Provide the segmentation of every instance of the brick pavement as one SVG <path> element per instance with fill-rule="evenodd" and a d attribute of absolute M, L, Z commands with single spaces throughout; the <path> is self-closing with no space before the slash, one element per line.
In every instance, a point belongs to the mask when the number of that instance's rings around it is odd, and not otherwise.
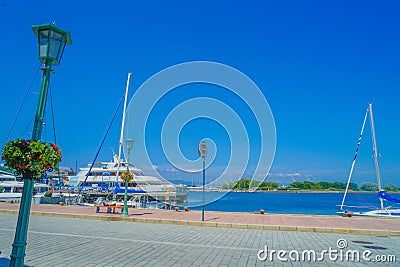
<path fill-rule="evenodd" d="M 201 222 L 201 211 L 178 212 L 169 210 L 141 209 L 129 209 L 130 216 L 126 218 L 121 218 L 119 214 L 96 213 L 94 207 L 89 207 L 50 205 L 32 205 L 32 214 L 44 216 L 57 216 L 115 221 L 120 220 L 164 224 L 173 224 L 233 228 L 243 228 L 312 232 L 347 233 L 388 236 L 392 235 L 396 236 L 400 235 L 400 219 L 395 219 L 356 217 L 351 218 L 335 216 L 297 215 L 259 214 L 248 213 L 216 212 L 206 211 L 205 216 L 205 222 Z M 0 213 L 13 213 L 17 212 L 20 204 L 0 203 Z"/>
<path fill-rule="evenodd" d="M 395 256 L 398 262 L 400 247 L 400 237 L 396 236 L 386 237 L 318 233 L 226 228 L 204 227 L 192 227 L 176 225 L 141 223 L 135 222 L 111 221 L 42 216 L 31 216 L 28 235 L 27 254 L 24 261 L 27 266 L 181 266 L 316 266 L 321 264 L 325 266 L 380 266 L 376 262 L 368 262 L 362 258 L 360 263 L 350 260 L 331 259 L 326 255 L 319 261 L 321 251 L 330 248 L 343 251 L 352 250 L 363 252 L 368 249 L 372 254 L 369 258 L 374 260 L 376 256 Z M 14 232 L 17 218 L 15 214 L 1 213 L 0 221 L 0 266 L 8 266 Z M 316 258 L 293 260 L 284 255 L 285 262 L 279 260 L 276 255 L 263 261 L 257 257 L 259 251 L 266 247 L 269 251 L 274 250 L 296 251 L 300 252 L 313 250 L 318 253 Z M 344 238 L 347 243 L 347 248 L 338 249 L 337 241 Z M 394 262 L 387 262 L 381 266 L 399 266 Z M 366 244 L 375 246 L 373 248 L 366 248 Z"/>

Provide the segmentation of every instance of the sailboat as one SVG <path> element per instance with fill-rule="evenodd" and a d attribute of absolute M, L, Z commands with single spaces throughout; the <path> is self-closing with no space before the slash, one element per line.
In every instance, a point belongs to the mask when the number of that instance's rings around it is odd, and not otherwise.
<path fill-rule="evenodd" d="M 182 185 L 174 185 L 168 181 L 152 176 L 144 175 L 142 170 L 136 167 L 129 162 L 121 158 L 123 139 L 124 141 L 124 132 L 126 113 L 126 109 L 128 97 L 128 90 L 130 81 L 131 73 L 128 73 L 128 75 L 124 97 L 121 127 L 118 151 L 118 155 L 113 152 L 113 161 L 97 161 L 98 151 L 93 162 L 88 164 L 87 168 L 81 168 L 77 176 L 77 186 L 79 189 L 79 197 L 82 192 L 104 191 L 108 192 L 109 187 L 113 189 L 114 195 L 123 194 L 126 189 L 119 187 L 126 185 L 120 177 L 121 171 L 127 170 L 129 165 L 129 172 L 133 173 L 133 178 L 129 183 L 128 194 L 132 194 L 140 196 L 146 194 L 148 199 L 154 199 L 160 202 L 167 201 L 175 202 L 179 204 L 187 203 L 188 194 L 187 189 Z M 86 203 L 81 205 L 87 205 Z"/>
<path fill-rule="evenodd" d="M 400 208 L 393 208 L 393 206 L 385 206 L 386 202 L 390 202 L 400 204 L 400 199 L 392 196 L 385 192 L 382 185 L 380 171 L 378 161 L 378 154 L 374 124 L 373 113 L 372 108 L 372 104 L 370 103 L 365 114 L 363 123 L 354 158 L 353 160 L 348 178 L 346 189 L 338 212 L 336 212 L 340 215 L 349 217 L 352 216 L 364 216 L 381 217 L 400 218 Z M 376 176 L 378 184 L 378 194 L 377 196 L 379 200 L 380 206 L 378 209 L 371 210 L 363 212 L 354 212 L 347 210 L 348 206 L 345 205 L 345 200 L 348 192 L 351 179 L 359 149 L 365 126 L 368 115 L 369 115 L 370 121 L 371 132 L 373 149 L 373 155 L 375 166 Z"/>

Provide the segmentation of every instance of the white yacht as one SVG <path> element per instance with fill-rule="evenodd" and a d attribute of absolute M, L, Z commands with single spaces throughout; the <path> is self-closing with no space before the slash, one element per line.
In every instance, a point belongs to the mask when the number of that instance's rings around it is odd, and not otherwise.
<path fill-rule="evenodd" d="M 12 174 L 4 171 L 0 171 L 0 202 L 21 202 L 23 187 L 24 183 L 21 181 L 17 181 L 16 177 Z M 33 203 L 37 203 L 36 199 L 39 199 L 44 196 L 44 193 L 48 191 L 51 187 L 46 184 L 36 183 L 35 182 L 34 187 Z"/>
<path fill-rule="evenodd" d="M 110 192 L 114 190 L 117 185 L 122 188 L 125 186 L 125 182 L 117 175 L 127 171 L 128 164 L 125 160 L 120 160 L 118 170 L 118 155 L 114 154 L 113 161 L 107 162 L 96 162 L 92 165 L 90 162 L 87 167 L 81 168 L 77 176 L 78 178 L 77 187 L 82 187 L 82 191 L 87 192 Z M 130 189 L 129 194 L 134 195 L 136 190 L 139 195 L 144 193 L 160 201 L 168 201 L 173 200 L 179 203 L 183 203 L 187 201 L 188 192 L 186 186 L 180 185 L 176 186 L 170 182 L 151 176 L 144 175 L 142 170 L 129 163 L 129 171 L 133 174 L 133 178 L 128 185 Z"/>

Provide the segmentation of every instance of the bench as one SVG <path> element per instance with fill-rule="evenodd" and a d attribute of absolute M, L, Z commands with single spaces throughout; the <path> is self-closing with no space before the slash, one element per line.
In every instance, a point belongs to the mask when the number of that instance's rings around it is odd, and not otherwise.
<path fill-rule="evenodd" d="M 99 213 L 101 208 L 105 208 L 107 209 L 107 213 L 114 213 L 115 215 L 116 211 L 115 210 L 119 208 L 121 208 L 121 212 L 122 212 L 123 206 L 119 205 L 105 205 L 103 206 L 95 206 L 96 210 L 96 213 Z"/>

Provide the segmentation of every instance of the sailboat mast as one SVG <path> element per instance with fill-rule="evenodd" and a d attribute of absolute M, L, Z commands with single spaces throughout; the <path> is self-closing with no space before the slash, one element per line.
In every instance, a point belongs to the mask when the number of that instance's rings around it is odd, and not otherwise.
<path fill-rule="evenodd" d="M 125 92 L 124 100 L 124 104 L 123 111 L 121 128 L 119 144 L 118 157 L 117 172 L 116 177 L 116 181 L 118 182 L 120 170 L 121 152 L 122 151 L 123 137 L 125 123 L 126 109 L 128 94 L 130 80 L 131 72 L 129 72 L 128 75 Z"/>
<path fill-rule="evenodd" d="M 369 107 L 370 119 L 371 133 L 373 146 L 373 150 L 374 156 L 373 154 L 375 165 L 376 174 L 378 185 L 378 190 L 382 192 L 382 188 L 380 172 L 378 161 L 378 153 L 377 148 L 375 131 L 374 126 L 374 122 L 372 109 L 372 105 L 370 102 Z M 383 204 L 383 200 L 384 199 L 380 198 L 381 209 L 383 209 L 384 208 Z"/>
<path fill-rule="evenodd" d="M 358 141 L 354 157 L 351 167 L 346 187 L 340 208 L 341 212 L 343 210 L 344 202 L 348 192 L 349 186 L 351 180 L 352 174 L 354 170 L 355 164 L 359 149 L 365 126 L 369 108 L 367 108 L 362 126 L 362 127 Z"/>

